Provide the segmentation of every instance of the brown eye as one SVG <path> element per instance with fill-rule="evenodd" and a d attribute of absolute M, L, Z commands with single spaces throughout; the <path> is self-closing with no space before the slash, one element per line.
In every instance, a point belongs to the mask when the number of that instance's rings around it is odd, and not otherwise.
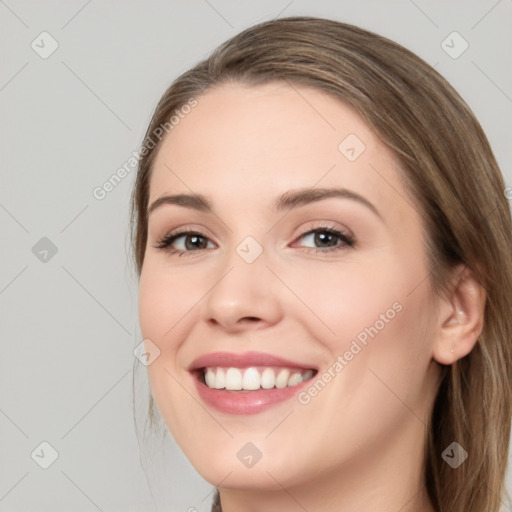
<path fill-rule="evenodd" d="M 164 237 L 153 247 L 160 249 L 164 249 L 172 253 L 179 253 L 179 255 L 200 250 L 207 249 L 208 239 L 201 233 L 193 231 L 182 231 L 177 233 L 171 234 Z M 178 248 L 172 246 L 180 239 L 184 240 L 178 244 Z"/>

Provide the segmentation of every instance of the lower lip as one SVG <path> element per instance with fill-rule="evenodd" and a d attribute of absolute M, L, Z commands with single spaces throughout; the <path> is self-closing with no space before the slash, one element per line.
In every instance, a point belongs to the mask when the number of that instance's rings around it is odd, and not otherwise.
<path fill-rule="evenodd" d="M 218 411 L 229 414 L 246 415 L 259 413 L 293 398 L 299 391 L 310 383 L 310 379 L 294 386 L 282 388 L 260 389 L 252 391 L 243 390 L 237 391 L 222 389 L 212 389 L 202 382 L 198 375 L 192 375 L 200 397 L 207 405 Z"/>

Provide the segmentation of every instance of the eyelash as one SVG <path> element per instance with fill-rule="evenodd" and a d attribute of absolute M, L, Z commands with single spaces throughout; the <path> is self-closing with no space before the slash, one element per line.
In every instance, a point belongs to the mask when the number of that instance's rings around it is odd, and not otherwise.
<path fill-rule="evenodd" d="M 344 244 L 344 245 L 327 248 L 306 248 L 307 252 L 322 253 L 329 253 L 338 251 L 353 247 L 355 246 L 355 239 L 351 236 L 336 228 L 331 226 L 322 225 L 306 232 L 299 236 L 298 239 L 302 238 L 313 233 L 327 233 L 338 237 Z M 194 235 L 205 239 L 209 239 L 198 231 L 188 230 L 186 228 L 180 231 L 166 235 L 155 245 L 153 247 L 163 250 L 172 254 L 178 254 L 178 256 L 188 256 L 193 253 L 208 249 L 186 250 L 182 250 L 169 248 L 170 245 L 177 239 L 185 235 Z"/>

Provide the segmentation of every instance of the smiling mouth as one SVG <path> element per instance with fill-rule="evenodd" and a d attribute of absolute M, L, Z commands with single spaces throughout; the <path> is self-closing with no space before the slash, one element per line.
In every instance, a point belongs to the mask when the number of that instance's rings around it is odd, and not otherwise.
<path fill-rule="evenodd" d="M 200 381 L 210 389 L 233 391 L 252 391 L 274 389 L 280 389 L 297 386 L 303 382 L 312 378 L 316 375 L 317 370 L 313 369 L 303 369 L 282 367 L 256 366 L 246 368 L 230 367 L 206 367 L 198 369 L 196 374 Z"/>

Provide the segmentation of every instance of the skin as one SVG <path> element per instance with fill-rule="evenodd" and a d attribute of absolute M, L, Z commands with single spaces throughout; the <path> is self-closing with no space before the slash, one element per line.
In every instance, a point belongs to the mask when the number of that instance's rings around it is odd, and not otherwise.
<path fill-rule="evenodd" d="M 160 355 L 148 368 L 152 393 L 171 434 L 199 473 L 220 490 L 223 512 L 246 511 L 287 512 L 304 511 L 434 511 L 424 491 L 421 474 L 426 426 L 439 382 L 440 364 L 451 364 L 471 351 L 482 328 L 485 295 L 468 271 L 451 296 L 442 299 L 434 295 L 428 278 L 422 223 L 416 203 L 403 186 L 397 161 L 355 112 L 337 99 L 312 88 L 277 82 L 263 85 L 223 84 L 198 97 L 198 105 L 169 133 L 158 153 L 151 178 L 149 204 L 165 194 L 192 193 L 210 196 L 214 212 L 201 212 L 176 205 L 165 205 L 151 212 L 148 225 L 148 242 L 140 280 L 139 310 L 142 335 L 160 348 Z M 349 349 L 352 341 L 397 302 L 403 307 L 309 403 L 302 404 L 294 398 L 260 413 L 247 416 L 230 415 L 211 409 L 200 400 L 187 368 L 197 356 L 219 350 L 235 352 L 260 351 L 317 366 L 321 374 Z M 271 211 L 270 201 L 291 189 L 343 186 L 367 198 L 383 218 L 353 199 L 330 198 L 278 214 Z M 175 241 L 172 247 L 189 251 L 184 257 L 154 247 L 162 237 L 183 226 L 200 232 L 207 238 L 199 251 L 185 236 Z M 355 236 L 353 248 L 334 238 L 339 251 L 327 253 L 325 245 L 306 234 L 325 223 Z M 337 147 L 348 134 L 355 134 L 367 147 L 355 161 L 349 161 Z M 235 250 L 246 236 L 254 237 L 264 252 L 250 265 Z M 240 462 L 236 453 L 250 441 L 263 453 L 261 459 L 250 469 Z"/>

